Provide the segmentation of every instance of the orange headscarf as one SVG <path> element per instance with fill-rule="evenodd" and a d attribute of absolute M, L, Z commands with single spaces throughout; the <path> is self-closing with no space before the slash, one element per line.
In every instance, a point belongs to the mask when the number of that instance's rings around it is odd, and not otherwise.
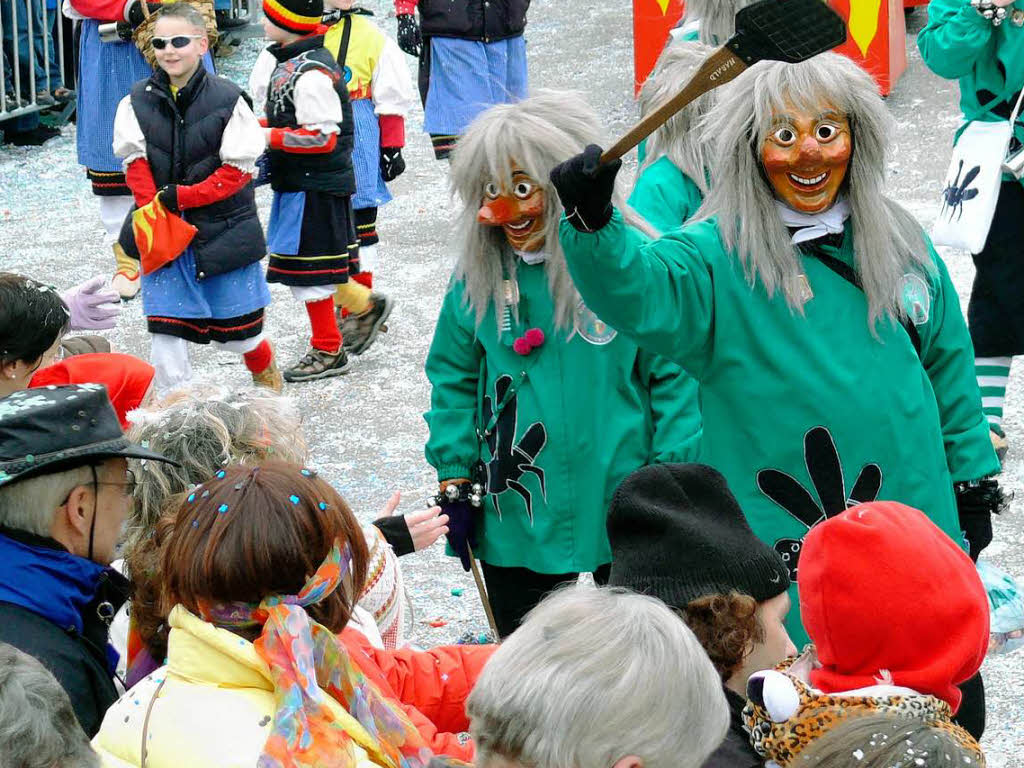
<path fill-rule="evenodd" d="M 101 384 L 106 388 L 123 430 L 128 428 L 127 413 L 139 407 L 149 389 L 155 374 L 155 369 L 149 363 L 130 355 L 115 353 L 92 353 L 73 356 L 36 372 L 30 383 L 31 388 L 53 385 L 84 384 Z"/>

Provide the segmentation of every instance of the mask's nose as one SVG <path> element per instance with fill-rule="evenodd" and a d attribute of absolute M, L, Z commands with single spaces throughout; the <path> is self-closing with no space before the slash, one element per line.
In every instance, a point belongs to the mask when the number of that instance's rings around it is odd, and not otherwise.
<path fill-rule="evenodd" d="M 477 219 L 479 223 L 490 226 L 501 226 L 511 222 L 518 218 L 518 206 L 514 205 L 507 197 L 502 196 L 495 199 L 488 199 L 480 208 L 477 215 Z"/>

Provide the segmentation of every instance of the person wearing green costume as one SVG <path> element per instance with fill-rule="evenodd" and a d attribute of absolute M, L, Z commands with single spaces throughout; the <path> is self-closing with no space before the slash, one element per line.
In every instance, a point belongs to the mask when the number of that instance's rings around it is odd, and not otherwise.
<path fill-rule="evenodd" d="M 917 45 L 927 66 L 941 77 L 958 80 L 964 124 L 974 120 L 988 122 L 1009 120 L 1024 81 L 1024 5 L 1010 0 L 985 0 L 974 7 L 969 0 L 932 0 L 928 6 L 928 24 L 918 33 Z M 1024 237 L 1024 180 L 1004 174 L 989 235 L 981 252 L 972 255 L 976 270 L 967 312 L 976 358 L 976 372 L 983 399 L 983 406 L 991 428 L 991 439 L 1002 459 L 1009 447 L 1002 425 L 1004 400 L 1013 356 L 1024 354 L 1024 265 L 1020 257 L 1020 245 Z M 1024 115 L 1016 123 L 1010 153 L 1021 151 L 1024 140 Z"/>
<path fill-rule="evenodd" d="M 707 191 L 707 170 L 710 165 L 710 147 L 693 129 L 714 103 L 717 91 L 711 91 L 683 108 L 647 138 L 636 181 L 628 201 L 630 206 L 650 224 L 663 233 L 679 228 L 697 212 Z M 676 94 L 703 62 L 712 49 L 699 43 L 677 42 L 666 46 L 653 71 L 641 90 L 638 101 L 641 117 L 648 115 Z"/>
<path fill-rule="evenodd" d="M 471 125 L 451 155 L 452 188 L 464 204 L 457 220 L 458 262 L 438 319 L 425 370 L 432 387 L 426 460 L 437 470 L 440 502 L 449 516 L 449 542 L 468 571 L 473 553 L 480 559 L 499 633 L 507 636 L 546 592 L 581 572 L 597 572 L 598 581 L 606 579 L 611 556 L 605 524 L 609 500 L 620 479 L 650 462 L 693 460 L 700 429 L 695 383 L 675 363 L 638 349 L 636 343 L 605 325 L 583 304 L 572 284 L 556 234 L 562 209 L 546 175 L 550 167 L 578 152 L 599 135 L 599 122 L 593 110 L 575 93 L 542 92 L 519 103 L 492 107 Z"/>
<path fill-rule="evenodd" d="M 756 534 L 780 553 L 791 570 L 794 606 L 801 541 L 813 525 L 858 503 L 890 498 L 921 509 L 957 543 L 966 540 L 974 557 L 991 539 L 990 515 L 1003 501 L 993 474 L 999 471 L 973 370 L 973 352 L 956 293 L 945 267 L 914 217 L 882 193 L 890 118 L 871 78 L 846 58 L 828 52 L 801 64 L 766 62 L 754 65 L 729 86 L 708 118 L 715 143 L 711 187 L 698 221 L 650 243 L 624 224 L 609 198 L 618 166 L 599 164 L 600 147 L 591 146 L 550 174 L 566 210 L 559 232 L 569 271 L 582 297 L 600 318 L 647 349 L 678 361 L 701 385 L 703 427 L 699 461 L 722 471 Z M 786 626 L 798 646 L 808 638 L 794 609 Z"/>

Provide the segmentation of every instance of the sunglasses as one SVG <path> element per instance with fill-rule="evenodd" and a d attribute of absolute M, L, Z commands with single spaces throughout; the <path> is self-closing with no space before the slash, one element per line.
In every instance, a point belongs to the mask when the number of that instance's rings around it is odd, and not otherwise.
<path fill-rule="evenodd" d="M 180 35 L 171 37 L 151 37 L 152 47 L 157 50 L 163 50 L 169 44 L 176 49 L 182 49 L 188 46 L 192 40 L 201 39 L 204 35 Z"/>

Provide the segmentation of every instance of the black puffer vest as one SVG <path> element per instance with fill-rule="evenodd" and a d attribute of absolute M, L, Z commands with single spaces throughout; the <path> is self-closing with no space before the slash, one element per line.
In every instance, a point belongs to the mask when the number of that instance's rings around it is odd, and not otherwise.
<path fill-rule="evenodd" d="M 298 128 L 294 95 L 297 80 L 305 73 L 319 70 L 328 75 L 342 104 L 343 119 L 334 149 L 329 153 L 304 154 L 286 152 L 282 150 L 269 150 L 271 184 L 273 189 L 280 192 L 317 191 L 340 196 L 349 196 L 355 193 L 356 185 L 351 156 L 354 138 L 353 118 L 347 86 L 342 69 L 323 45 L 324 36 L 318 35 L 299 40 L 286 46 L 272 45 L 268 49 L 279 63 L 273 72 L 267 94 L 266 111 L 268 125 L 273 128 Z"/>
<path fill-rule="evenodd" d="M 227 79 L 208 74 L 201 66 L 186 85 L 179 90 L 176 99 L 172 96 L 167 75 L 159 69 L 147 80 L 136 83 L 130 93 L 132 107 L 146 140 L 147 158 L 158 190 L 168 184 L 189 185 L 202 182 L 222 164 L 219 154 L 223 135 L 242 90 Z M 230 198 L 210 205 L 186 210 L 182 216 L 199 230 L 191 244 L 195 254 L 197 279 L 218 275 L 246 266 L 261 259 L 266 253 L 266 246 L 254 199 L 254 187 L 252 181 Z M 129 215 L 122 230 L 121 244 L 130 253 L 137 254 Z"/>
<path fill-rule="evenodd" d="M 531 0 L 419 0 L 418 8 L 420 16 L 422 33 L 427 36 L 451 37 L 489 42 L 521 35 L 526 27 L 526 15 Z"/>

